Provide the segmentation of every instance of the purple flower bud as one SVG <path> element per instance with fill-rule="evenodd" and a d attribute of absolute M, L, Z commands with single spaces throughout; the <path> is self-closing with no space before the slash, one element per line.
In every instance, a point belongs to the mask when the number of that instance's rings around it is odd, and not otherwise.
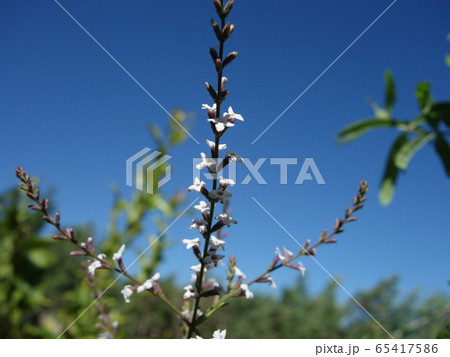
<path fill-rule="evenodd" d="M 93 239 L 94 238 L 90 237 L 87 239 L 87 243 L 89 250 L 89 251 L 94 252 L 95 250 L 93 243 Z"/>
<path fill-rule="evenodd" d="M 60 224 L 60 213 L 58 210 L 55 215 L 55 222 L 56 226 L 59 226 Z"/>
<path fill-rule="evenodd" d="M 239 52 L 235 51 L 230 53 L 229 53 L 223 62 L 223 67 L 227 66 L 230 63 L 237 57 L 238 53 Z"/>
<path fill-rule="evenodd" d="M 73 256 L 86 256 L 87 254 L 86 252 L 82 251 L 74 251 L 70 252 L 70 255 Z"/>
<path fill-rule="evenodd" d="M 54 234 L 53 239 L 58 240 L 66 240 L 68 239 L 64 236 L 60 235 L 55 235 Z"/>

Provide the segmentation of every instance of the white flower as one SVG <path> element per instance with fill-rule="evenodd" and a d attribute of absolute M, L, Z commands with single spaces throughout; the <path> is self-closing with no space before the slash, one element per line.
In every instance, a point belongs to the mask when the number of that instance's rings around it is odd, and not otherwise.
<path fill-rule="evenodd" d="M 190 270 L 197 271 L 195 272 L 200 272 L 201 266 L 201 264 L 197 264 L 199 265 L 194 265 L 190 267 Z"/>
<path fill-rule="evenodd" d="M 234 121 L 234 119 L 241 120 L 239 121 L 244 121 L 244 118 L 239 114 L 234 113 L 234 112 L 231 106 L 230 106 L 227 113 L 224 113 L 224 119 L 228 120 L 232 119 L 230 120 Z"/>
<path fill-rule="evenodd" d="M 302 277 L 306 276 L 305 275 L 306 269 L 302 263 L 302 262 L 299 261 L 298 263 L 298 267 L 297 270 L 301 271 Z"/>
<path fill-rule="evenodd" d="M 216 216 L 215 219 L 218 220 L 222 221 L 227 227 L 231 227 L 230 226 L 231 223 L 235 224 L 238 222 L 235 220 L 230 216 L 227 213 L 223 212 L 225 213 L 221 213 Z"/>
<path fill-rule="evenodd" d="M 216 171 L 216 163 L 218 162 L 215 160 L 217 159 L 205 157 L 207 156 L 202 152 L 201 154 L 202 162 L 196 165 L 196 168 L 200 170 L 206 167 L 211 171 L 214 172 Z"/>
<path fill-rule="evenodd" d="M 245 274 L 236 266 L 234 268 L 234 273 L 238 278 L 241 277 L 243 278 L 241 279 L 245 279 L 247 278 Z"/>
<path fill-rule="evenodd" d="M 291 258 L 294 254 L 290 251 L 288 250 L 284 247 L 282 247 L 283 251 L 283 254 L 277 246 L 276 250 L 276 253 L 281 261 L 282 262 L 283 262 Z"/>
<path fill-rule="evenodd" d="M 208 119 L 208 121 L 214 123 L 215 125 L 215 127 L 218 132 L 221 132 L 226 129 L 225 128 L 229 127 L 233 127 L 234 125 L 233 123 L 224 118 L 215 118 L 211 119 Z"/>
<path fill-rule="evenodd" d="M 102 265 L 102 263 L 98 260 L 94 260 L 88 267 L 88 272 L 92 275 L 94 275 L 96 269 L 100 268 Z M 106 258 L 106 255 L 102 253 L 97 256 L 98 259 L 102 259 Z"/>
<path fill-rule="evenodd" d="M 230 162 L 234 162 L 238 161 L 242 163 L 244 162 L 241 156 L 236 152 L 231 151 L 227 151 L 225 156 L 228 157 Z"/>
<path fill-rule="evenodd" d="M 142 285 L 137 288 L 137 292 L 140 293 L 146 290 L 147 290 L 151 289 L 154 285 L 154 284 L 160 277 L 160 273 L 157 273 L 153 275 L 151 279 L 146 280 L 143 285 Z"/>
<path fill-rule="evenodd" d="M 191 297 L 195 297 L 196 295 L 194 287 L 190 284 L 182 288 L 186 290 L 183 296 L 186 299 Z"/>
<path fill-rule="evenodd" d="M 212 104 L 214 105 L 212 107 L 206 104 L 202 104 L 202 109 L 207 109 L 209 111 L 214 111 L 215 113 L 216 109 L 216 104 Z"/>
<path fill-rule="evenodd" d="M 218 330 L 214 331 L 213 335 L 213 339 L 225 339 L 226 335 L 226 330 L 222 330 L 222 332 L 219 328 Z"/>
<path fill-rule="evenodd" d="M 186 249 L 189 249 L 193 247 L 199 247 L 200 245 L 199 243 L 200 239 L 198 238 L 196 238 L 191 240 L 187 239 L 183 239 L 182 242 L 184 244 L 186 244 Z"/>
<path fill-rule="evenodd" d="M 125 245 L 123 244 L 120 248 L 116 254 L 115 252 L 112 259 L 117 262 L 118 260 L 122 258 L 122 255 L 125 249 Z"/>
<path fill-rule="evenodd" d="M 273 278 L 271 276 L 267 276 L 265 277 L 270 284 L 272 288 L 276 288 L 277 287 L 275 282 Z"/>
<path fill-rule="evenodd" d="M 204 185 L 206 185 L 204 181 L 199 181 L 201 180 L 197 177 L 195 177 L 193 185 L 189 186 L 188 191 L 192 191 L 194 190 L 198 192 L 201 192 L 201 188 L 206 186 Z"/>
<path fill-rule="evenodd" d="M 205 220 L 201 219 L 194 219 L 192 220 L 193 224 L 188 228 L 191 229 L 198 229 L 198 230 L 200 234 L 204 234 L 207 230 L 207 223 Z"/>
<path fill-rule="evenodd" d="M 225 184 L 233 186 L 235 185 L 235 182 L 231 179 L 226 179 L 222 177 L 220 177 L 219 180 L 220 185 L 225 185 Z"/>
<path fill-rule="evenodd" d="M 198 210 L 203 214 L 209 214 L 210 212 L 210 205 L 205 202 L 206 201 L 201 201 L 200 200 L 199 205 L 195 205 L 194 208 Z"/>
<path fill-rule="evenodd" d="M 245 293 L 245 297 L 248 299 L 252 299 L 254 296 L 254 295 L 249 289 L 247 284 L 241 284 L 240 287 Z"/>
<path fill-rule="evenodd" d="M 229 191 L 220 189 L 216 189 L 218 190 L 211 190 L 209 193 L 209 197 L 211 200 L 218 201 L 221 203 L 224 203 L 224 200 L 228 199 L 233 196 L 232 195 Z"/>
<path fill-rule="evenodd" d="M 130 285 L 126 285 L 121 291 L 122 294 L 126 303 L 129 303 L 130 301 L 130 297 L 133 293 L 132 286 Z"/>
<path fill-rule="evenodd" d="M 210 238 L 209 245 L 212 249 L 217 250 L 221 248 L 223 249 L 223 246 L 226 242 L 215 237 L 216 236 L 211 235 Z"/>
<path fill-rule="evenodd" d="M 211 141 L 207 139 L 206 138 L 206 142 L 209 147 L 213 150 L 215 147 L 215 142 Z M 223 150 L 227 148 L 227 145 L 225 144 L 219 144 L 219 148 L 218 149 L 219 151 Z"/>
<path fill-rule="evenodd" d="M 213 264 L 217 266 L 217 265 L 220 261 L 222 259 L 226 256 L 218 254 L 217 254 L 208 254 L 205 258 L 204 256 L 203 262 L 206 264 Z"/>

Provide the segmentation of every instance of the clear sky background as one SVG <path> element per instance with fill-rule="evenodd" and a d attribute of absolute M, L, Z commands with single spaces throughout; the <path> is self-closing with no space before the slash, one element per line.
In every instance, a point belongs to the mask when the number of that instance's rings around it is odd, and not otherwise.
<path fill-rule="evenodd" d="M 232 216 L 240 222 L 228 232 L 226 255 L 236 254 L 241 269 L 251 278 L 262 272 L 272 259 L 276 245 L 297 251 L 297 245 L 250 197 L 256 198 L 301 244 L 307 237 L 315 241 L 324 227 L 332 230 L 334 217 L 341 217 L 355 194 L 360 180 L 368 180 L 371 188 L 366 207 L 358 213 L 359 221 L 348 225 L 338 244 L 320 247 L 317 257 L 321 264 L 351 292 L 370 287 L 383 278 L 399 274 L 403 292 L 421 286 L 426 294 L 438 290 L 448 294 L 450 182 L 432 148 L 424 148 L 412 161 L 406 175 L 401 176 L 393 203 L 387 207 L 379 205 L 377 193 L 387 153 L 394 137 L 392 132 L 380 130 L 342 148 L 335 143 L 336 133 L 350 122 L 373 115 L 366 99 L 370 96 L 381 102 L 383 97 L 383 71 L 391 68 L 397 83 L 398 102 L 393 113 L 397 118 L 412 118 L 418 111 L 413 89 L 419 81 L 430 80 L 435 100 L 449 100 L 450 69 L 444 66 L 444 55 L 450 51 L 448 43 L 450 3 L 444 0 L 399 0 L 254 145 L 250 144 L 392 1 L 348 1 L 237 1 L 229 19 L 237 26 L 226 46 L 226 51 L 239 50 L 239 57 L 225 70 L 231 94 L 225 102 L 246 119 L 227 132 L 223 140 L 233 150 L 254 161 L 261 157 L 313 158 L 326 181 L 326 186 L 310 182 L 294 185 L 300 167 L 289 166 L 288 185 L 279 185 L 279 167 L 265 163 L 260 171 L 269 184 L 257 185 L 254 181 L 233 187 Z M 19 165 L 40 178 L 44 188 L 56 187 L 55 201 L 67 224 L 94 223 L 99 238 L 105 235 L 112 199 L 111 184 L 116 184 L 128 198 L 134 190 L 125 185 L 125 160 L 144 147 L 154 147 L 145 128 L 150 121 L 164 127 L 169 119 L 162 109 L 107 56 L 54 1 L 0 0 L 0 117 L 1 123 L 0 188 L 5 189 L 15 184 L 14 169 Z M 211 103 L 203 82 L 215 82 L 215 72 L 207 50 L 217 44 L 208 20 L 216 14 L 210 1 L 124 1 L 60 0 L 63 6 L 169 111 L 178 107 L 195 115 L 189 131 L 201 144 L 190 140 L 172 152 L 173 179 L 163 188 L 169 194 L 192 183 L 192 158 L 207 150 L 204 140 L 213 138 L 200 104 Z M 196 232 L 187 230 L 191 217 L 185 217 L 175 224 L 169 233 L 174 243 L 161 270 L 165 274 L 177 274 L 181 285 L 190 280 L 187 267 L 195 263 L 180 241 L 184 238 L 196 238 Z M 310 284 L 316 291 L 331 279 L 311 259 L 303 258 Z M 280 286 L 293 285 L 299 273 L 286 269 L 275 273 L 274 277 Z M 188 193 L 186 206 L 196 197 L 196 193 Z M 237 173 L 242 180 L 246 171 Z"/>

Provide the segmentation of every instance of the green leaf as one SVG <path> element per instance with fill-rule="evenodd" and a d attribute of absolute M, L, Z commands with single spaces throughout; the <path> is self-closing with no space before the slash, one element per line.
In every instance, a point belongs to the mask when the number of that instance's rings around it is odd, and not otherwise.
<path fill-rule="evenodd" d="M 438 134 L 436 139 L 435 142 L 435 148 L 437 152 L 441 159 L 442 163 L 444 166 L 446 174 L 450 177 L 450 147 L 448 143 L 445 139 L 442 134 Z"/>
<path fill-rule="evenodd" d="M 392 74 L 388 69 L 384 74 L 385 80 L 385 107 L 388 112 L 391 113 L 396 100 L 396 92 L 395 83 Z"/>
<path fill-rule="evenodd" d="M 430 91 L 430 83 L 428 82 L 420 82 L 416 87 L 416 95 L 420 109 L 424 112 L 428 112 L 428 111 L 431 107 L 433 103 L 433 99 L 431 94 Z"/>
<path fill-rule="evenodd" d="M 385 170 L 381 186 L 379 192 L 379 199 L 382 205 L 386 205 L 390 204 L 394 194 L 395 190 L 395 186 L 399 170 L 394 161 L 397 153 L 400 148 L 408 141 L 407 134 L 405 133 L 399 136 L 393 144 L 387 161 Z"/>
<path fill-rule="evenodd" d="M 431 108 L 429 115 L 433 118 L 438 121 L 441 120 L 449 127 L 450 127 L 450 102 L 438 102 L 440 103 L 435 103 Z"/>
<path fill-rule="evenodd" d="M 390 127 L 396 126 L 399 122 L 392 120 L 381 120 L 372 118 L 370 119 L 365 119 L 351 124 L 338 133 L 337 138 L 337 142 L 344 144 L 349 142 L 359 137 L 368 131 L 372 129 Z"/>
<path fill-rule="evenodd" d="M 450 67 L 450 54 L 446 54 L 445 58 L 445 62 L 448 67 Z"/>
<path fill-rule="evenodd" d="M 51 266 L 55 263 L 56 259 L 49 250 L 42 248 L 37 248 L 29 251 L 27 255 L 28 255 L 28 259 L 37 267 L 43 269 L 49 268 Z"/>
<path fill-rule="evenodd" d="M 395 156 L 395 164 L 399 169 L 406 170 L 409 162 L 417 151 L 424 145 L 435 137 L 435 132 L 425 133 L 412 140 L 405 142 L 399 149 Z"/>

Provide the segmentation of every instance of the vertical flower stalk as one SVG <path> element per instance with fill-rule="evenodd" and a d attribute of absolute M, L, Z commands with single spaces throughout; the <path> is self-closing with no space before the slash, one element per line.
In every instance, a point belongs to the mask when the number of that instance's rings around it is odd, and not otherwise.
<path fill-rule="evenodd" d="M 211 234 L 223 227 L 237 222 L 226 213 L 222 213 L 214 217 L 214 213 L 216 204 L 220 203 L 224 204 L 232 196 L 227 187 L 235 184 L 232 180 L 218 176 L 220 171 L 231 162 L 242 161 L 241 157 L 236 153 L 228 151 L 219 164 L 219 151 L 226 149 L 226 144 L 220 144 L 220 139 L 230 127 L 233 127 L 236 119 L 242 121 L 244 120 L 242 116 L 233 112 L 231 105 L 228 111 L 221 115 L 222 104 L 231 91 L 225 89 L 227 78 L 223 76 L 223 69 L 237 57 L 238 52 L 231 52 L 224 59 L 224 46 L 234 29 L 234 25 L 226 21 L 235 0 L 229 0 L 224 7 L 224 0 L 212 0 L 220 20 L 220 25 L 211 18 L 211 25 L 219 42 L 218 51 L 214 48 L 210 48 L 210 54 L 215 66 L 217 77 L 217 92 L 210 83 L 206 82 L 206 88 L 215 103 L 211 106 L 204 104 L 201 108 L 208 110 L 208 117 L 214 137 L 214 141 L 205 140 L 211 151 L 211 157 L 207 157 L 204 153 L 201 153 L 202 161 L 196 168 L 200 169 L 207 168 L 212 177 L 212 189 L 208 191 L 204 182 L 197 178 L 192 186 L 188 190 L 194 190 L 202 194 L 209 202 L 200 201 L 200 205 L 195 207 L 202 213 L 202 219 L 194 219 L 191 228 L 197 228 L 204 239 L 203 253 L 201 252 L 199 239 L 182 241 L 187 244 L 187 249 L 191 248 L 200 263 L 196 268 L 195 283 L 186 287 L 185 297 L 193 297 L 192 319 L 187 334 L 187 338 L 192 338 L 197 319 L 200 301 L 203 296 L 210 296 L 214 294 L 220 294 L 222 288 L 217 284 L 211 289 L 208 283 L 204 284 L 204 280 L 207 269 L 215 267 L 224 256 L 217 254 L 217 251 L 226 243 Z M 218 222 L 212 224 L 215 217 Z"/>

